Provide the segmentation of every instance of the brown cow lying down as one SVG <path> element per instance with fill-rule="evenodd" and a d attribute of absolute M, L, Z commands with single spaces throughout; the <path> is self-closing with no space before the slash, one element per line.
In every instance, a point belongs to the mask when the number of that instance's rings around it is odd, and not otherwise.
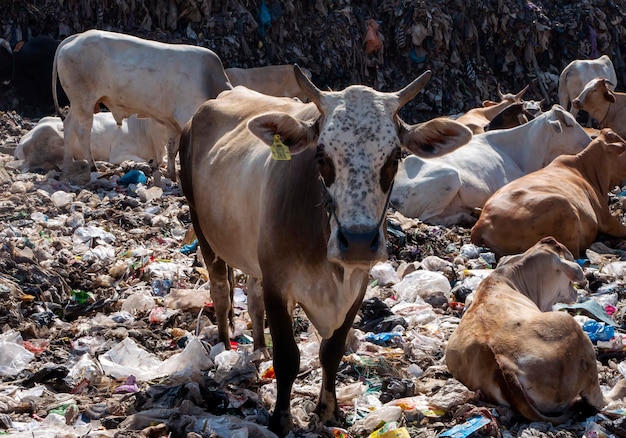
<path fill-rule="evenodd" d="M 495 270 L 479 284 L 472 303 L 463 316 L 458 327 L 449 339 L 446 351 L 447 367 L 454 377 L 472 390 L 480 390 L 487 401 L 513 408 L 530 421 L 549 421 L 557 425 L 566 421 L 576 412 L 575 403 L 580 399 L 599 411 L 610 402 L 626 396 L 626 380 L 620 380 L 612 392 L 605 397 L 600 389 L 595 354 L 592 342 L 572 316 L 565 312 L 549 311 L 554 303 L 561 301 L 574 301 L 577 293 L 570 283 L 584 280 L 583 270 L 573 261 L 573 255 L 552 237 L 546 237 L 522 254 L 505 258 Z"/>
<path fill-rule="evenodd" d="M 608 207 L 608 193 L 610 189 L 626 180 L 626 157 L 624 140 L 613 131 L 606 129 L 582 151 L 575 155 L 561 155 L 544 168 L 526 175 L 505 185 L 491 196 L 485 204 L 478 220 L 471 232 L 471 239 L 474 244 L 488 247 L 498 256 L 523 252 L 542 237 L 551 235 L 561 242 L 577 257 L 594 242 L 599 232 L 618 237 L 626 237 L 626 228 L 617 217 L 612 216 Z"/>
<path fill-rule="evenodd" d="M 498 91 L 501 101 L 497 102 L 487 100 L 483 102 L 483 107 L 473 108 L 462 114 L 456 118 L 456 121 L 468 127 L 475 134 L 485 132 L 484 127 L 486 125 L 497 115 L 503 110 L 514 103 L 522 103 L 522 97 L 529 87 L 527 86 L 516 94 L 509 93 L 505 94 L 502 93 L 498 84 Z"/>

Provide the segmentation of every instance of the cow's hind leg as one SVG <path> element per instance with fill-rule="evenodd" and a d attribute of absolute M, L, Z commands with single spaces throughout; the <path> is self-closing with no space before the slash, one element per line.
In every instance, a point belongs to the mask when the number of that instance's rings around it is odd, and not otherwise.
<path fill-rule="evenodd" d="M 359 295 L 347 314 L 343 324 L 336 330 L 331 337 L 321 342 L 319 355 L 323 373 L 320 395 L 316 410 L 321 422 L 326 425 L 339 425 L 340 421 L 340 412 L 337 404 L 336 391 L 336 375 L 339 364 L 346 350 L 346 339 L 355 317 L 361 305 L 366 289 L 367 283 L 364 277 Z"/>
<path fill-rule="evenodd" d="M 269 429 L 281 437 L 288 434 L 293 426 L 290 411 L 290 398 L 292 386 L 299 370 L 300 354 L 294 337 L 292 317 L 287 303 L 276 286 L 264 277 L 262 286 L 266 310 L 273 346 L 273 363 L 277 388 L 277 396 L 273 414 L 270 419 Z"/>
<path fill-rule="evenodd" d="M 230 349 L 230 329 L 233 318 L 233 309 L 232 309 L 234 285 L 234 277 L 232 269 L 228 267 L 224 261 L 215 255 L 215 254 L 203 235 L 194 210 L 191 208 L 191 215 L 192 221 L 201 250 L 203 259 L 209 273 L 210 287 L 210 293 L 213 303 L 218 330 L 218 341 L 224 343 L 226 349 Z"/>
<path fill-rule="evenodd" d="M 249 275 L 247 283 L 248 307 L 248 312 L 250 316 L 252 325 L 254 348 L 255 351 L 261 352 L 264 358 L 269 358 L 267 351 L 264 333 L 264 328 L 265 308 L 261 283 L 255 278 Z"/>

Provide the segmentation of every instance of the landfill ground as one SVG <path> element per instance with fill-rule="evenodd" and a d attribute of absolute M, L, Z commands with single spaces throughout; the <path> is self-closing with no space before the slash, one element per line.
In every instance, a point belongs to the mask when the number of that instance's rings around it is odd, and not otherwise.
<path fill-rule="evenodd" d="M 18 101 L 10 91 L 1 90 L 0 103 L 0 435 L 23 438 L 68 437 L 272 437 L 266 426 L 276 393 L 270 360 L 252 353 L 245 295 L 245 276 L 239 274 L 232 351 L 217 345 L 205 270 L 197 254 L 187 205 L 179 187 L 147 163 L 99 164 L 99 173 L 86 174 L 86 183 L 77 187 L 63 182 L 58 171 L 22 173 L 12 154 L 19 139 L 51 108 L 33 108 Z M 227 68 L 297 62 L 311 71 L 318 87 L 341 88 L 351 83 L 364 83 L 383 90 L 399 89 L 427 68 L 435 74 L 422 93 L 403 110 L 403 119 L 415 123 L 434 116 L 454 114 L 479 105 L 484 98 L 497 99 L 496 87 L 515 92 L 530 84 L 526 98 L 555 103 L 558 72 L 571 60 L 609 52 L 617 68 L 619 91 L 626 85 L 624 1 L 557 1 L 364 1 L 267 2 L 272 23 L 263 25 L 260 16 L 261 1 L 217 0 L 165 2 L 161 0 L 125 1 L 46 0 L 29 2 L 0 1 L 0 23 L 4 35 L 44 34 L 59 37 L 94 27 L 126 32 L 163 41 L 201 44 L 217 51 Z M 335 429 L 321 427 L 313 415 L 322 373 L 316 356 L 319 339 L 303 313 L 296 308 L 293 327 L 301 350 L 301 369 L 291 394 L 295 437 L 384 437 L 438 437 L 601 437 L 626 437 L 626 403 L 599 413 L 581 412 L 566 424 L 530 423 L 505 407 L 491 405 L 453 379 L 444 364 L 445 343 L 459 321 L 466 296 L 496 260 L 488 250 L 469 245 L 469 228 L 431 226 L 390 211 L 388 217 L 390 262 L 377 266 L 336 377 L 344 423 Z M 581 260 L 589 285 L 579 290 L 579 309 L 566 309 L 580 320 L 613 321 L 614 339 L 596 343 L 599 378 L 604 391 L 626 376 L 626 241 L 601 236 Z M 369 51 L 364 43 L 369 17 L 379 21 L 382 50 Z M 625 186 L 611 192 L 610 209 L 625 222 Z M 420 285 L 402 290 L 400 275 L 414 269 L 425 274 Z M 147 177 L 144 185 L 125 181 L 139 174 Z"/>
<path fill-rule="evenodd" d="M 190 227 L 189 210 L 177 184 L 160 176 L 147 163 L 99 164 L 100 173 L 91 173 L 91 182 L 79 187 L 62 182 L 59 172 L 21 173 L 10 151 L 32 122 L 14 112 L 0 113 L 0 191 L 0 325 L 0 432 L 12 437 L 273 436 L 263 428 L 271 411 L 275 389 L 270 361 L 252 353 L 243 274 L 238 276 L 234 350 L 227 352 L 217 343 L 205 270 L 200 263 Z M 618 405 L 602 416 L 581 412 L 573 421 L 555 428 L 548 423 L 528 423 L 506 408 L 489 405 L 452 378 L 444 363 L 446 340 L 457 325 L 466 295 L 475 288 L 484 271 L 494 266 L 494 254 L 469 244 L 469 228 L 430 226 L 388 210 L 390 262 L 377 266 L 338 374 L 338 392 L 345 423 L 338 429 L 321 428 L 313 414 L 322 372 L 316 355 L 320 340 L 302 312 L 295 310 L 294 328 L 301 350 L 301 370 L 293 390 L 292 408 L 297 436 L 368 436 L 382 425 L 399 428 L 413 437 L 435 437 L 457 425 L 480 420 L 488 422 L 471 436 L 579 437 L 591 429 L 625 437 L 625 415 Z M 615 339 L 597 348 L 600 381 L 607 390 L 626 372 L 623 317 L 626 312 L 623 241 L 602 238 L 588 251 L 585 269 L 589 287 L 580 290 L 580 300 L 594 300 L 613 312 Z M 400 276 L 416 268 L 425 274 L 417 285 L 401 286 Z M 148 178 L 144 185 L 122 182 L 139 171 Z M 615 193 L 611 198 L 614 213 L 622 215 L 622 199 Z M 600 321 L 598 312 L 571 311 Z"/>

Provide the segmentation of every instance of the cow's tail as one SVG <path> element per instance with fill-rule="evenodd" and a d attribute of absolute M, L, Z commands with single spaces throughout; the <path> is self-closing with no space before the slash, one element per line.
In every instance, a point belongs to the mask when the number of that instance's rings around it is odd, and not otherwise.
<path fill-rule="evenodd" d="M 569 420 L 575 413 L 572 406 L 566 411 L 557 415 L 544 414 L 538 410 L 534 402 L 527 397 L 525 388 L 521 384 L 518 378 L 520 370 L 505 356 L 493 353 L 497 362 L 500 373 L 498 377 L 502 379 L 501 384 L 502 393 L 513 409 L 514 409 L 527 419 L 533 421 L 550 422 L 555 425 L 559 425 Z"/>
<path fill-rule="evenodd" d="M 57 85 L 58 71 L 58 55 L 62 47 L 76 38 L 79 35 L 77 34 L 66 37 L 63 41 L 62 40 L 57 47 L 53 61 L 52 76 L 52 91 L 55 110 L 58 116 L 63 120 L 65 119 L 65 115 L 61 112 L 58 101 Z"/>

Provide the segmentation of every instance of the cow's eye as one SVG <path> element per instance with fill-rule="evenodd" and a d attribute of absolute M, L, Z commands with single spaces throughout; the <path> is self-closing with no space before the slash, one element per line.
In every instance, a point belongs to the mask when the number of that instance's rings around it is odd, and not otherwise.
<path fill-rule="evenodd" d="M 335 172 L 334 165 L 330 157 L 326 153 L 324 149 L 324 145 L 318 145 L 315 157 L 317 164 L 319 172 L 324 181 L 324 183 L 328 188 L 334 182 L 335 178 Z"/>
<path fill-rule="evenodd" d="M 380 177 L 380 181 L 381 189 L 386 193 L 390 188 L 392 182 L 397 172 L 398 167 L 398 163 L 401 156 L 401 152 L 400 148 L 395 148 L 393 152 L 390 154 L 385 163 L 382 167 Z"/>

